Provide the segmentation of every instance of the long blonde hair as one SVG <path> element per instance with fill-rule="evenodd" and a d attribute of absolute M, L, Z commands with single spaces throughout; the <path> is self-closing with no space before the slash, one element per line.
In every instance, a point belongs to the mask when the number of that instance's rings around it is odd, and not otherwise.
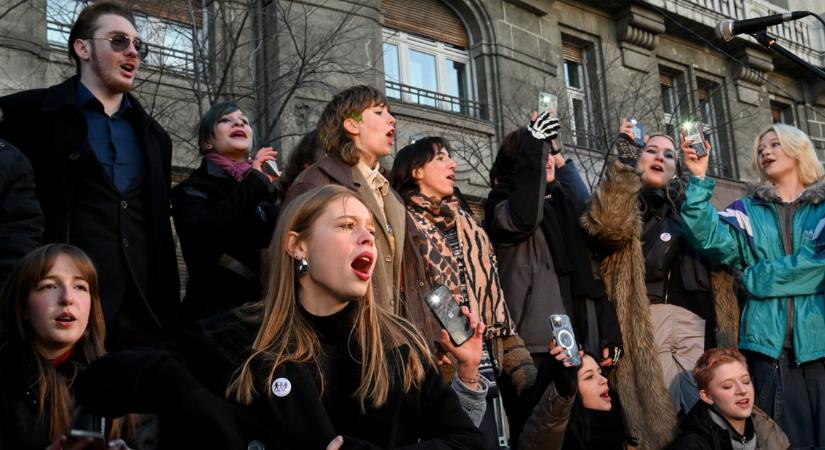
<path fill-rule="evenodd" d="M 323 350 L 315 331 L 299 310 L 294 261 L 286 251 L 289 231 L 297 233 L 299 241 L 308 239 L 314 224 L 332 201 L 351 199 L 362 201 L 357 193 L 339 185 L 326 185 L 307 192 L 292 201 L 281 215 L 267 254 L 270 270 L 266 280 L 263 321 L 252 347 L 252 353 L 239 369 L 235 378 L 227 389 L 226 395 L 244 404 L 251 404 L 260 387 L 271 393 L 265 386 L 271 385 L 277 368 L 287 363 L 314 364 L 319 375 L 322 390 L 324 385 L 323 371 L 318 358 Z M 373 408 L 385 404 L 391 388 L 399 381 L 405 393 L 414 387 L 419 387 L 428 366 L 434 365 L 423 337 L 408 321 L 389 312 L 376 305 L 371 284 L 363 298 L 356 300 L 357 308 L 355 323 L 352 333 L 359 344 L 361 367 L 361 382 L 355 393 L 364 411 L 368 402 Z M 253 363 L 261 360 L 269 370 L 265 384 L 256 385 L 252 371 Z M 404 344 L 410 348 L 406 361 L 402 361 L 403 354 L 401 348 Z M 390 364 L 393 359 L 403 363 Z"/>
<path fill-rule="evenodd" d="M 812 142 L 802 130 L 790 125 L 778 123 L 768 127 L 758 134 L 754 142 L 754 150 L 752 162 L 752 166 L 762 182 L 770 182 L 760 168 L 758 157 L 758 150 L 761 139 L 768 133 L 772 131 L 776 134 L 778 140 L 784 152 L 788 157 L 797 161 L 797 171 L 800 182 L 807 187 L 821 178 L 825 173 L 821 164 L 818 160 Z"/>

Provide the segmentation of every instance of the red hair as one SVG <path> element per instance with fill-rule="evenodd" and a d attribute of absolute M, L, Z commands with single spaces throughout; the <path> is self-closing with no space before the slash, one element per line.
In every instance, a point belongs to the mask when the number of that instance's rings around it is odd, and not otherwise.
<path fill-rule="evenodd" d="M 736 348 L 713 348 L 704 352 L 697 361 L 696 365 L 693 371 L 694 378 L 700 390 L 707 389 L 714 376 L 714 370 L 719 366 L 726 363 L 739 362 L 747 367 L 747 363 L 745 358 Z"/>

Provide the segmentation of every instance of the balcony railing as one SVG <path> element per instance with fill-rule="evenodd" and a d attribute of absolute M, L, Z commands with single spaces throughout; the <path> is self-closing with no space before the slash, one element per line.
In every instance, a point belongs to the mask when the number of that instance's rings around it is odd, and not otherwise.
<path fill-rule="evenodd" d="M 444 111 L 460 114 L 471 118 L 488 119 L 486 108 L 484 104 L 476 101 L 427 90 L 387 80 L 385 80 L 386 96 L 391 99 L 396 99 L 407 103 L 411 103 Z"/>
<path fill-rule="evenodd" d="M 172 72 L 178 74 L 189 76 L 194 76 L 194 52 L 188 49 L 184 50 L 176 48 L 165 47 L 151 43 L 147 43 L 150 52 L 142 63 L 148 67 L 159 70 Z M 47 21 L 47 30 L 48 42 L 51 48 L 58 50 L 65 51 L 71 27 L 71 24 L 64 23 L 53 19 L 50 17 Z"/>

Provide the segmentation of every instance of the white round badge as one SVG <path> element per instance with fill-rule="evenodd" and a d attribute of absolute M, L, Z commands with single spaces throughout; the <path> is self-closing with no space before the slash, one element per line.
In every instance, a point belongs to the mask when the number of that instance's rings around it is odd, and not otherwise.
<path fill-rule="evenodd" d="M 271 390 L 273 394 L 278 397 L 284 397 L 288 395 L 291 391 L 291 383 L 288 379 L 284 378 L 278 378 L 272 382 Z"/>
<path fill-rule="evenodd" d="M 669 242 L 670 241 L 672 237 L 670 233 L 664 232 L 660 234 L 660 237 L 661 241 L 665 242 Z"/>

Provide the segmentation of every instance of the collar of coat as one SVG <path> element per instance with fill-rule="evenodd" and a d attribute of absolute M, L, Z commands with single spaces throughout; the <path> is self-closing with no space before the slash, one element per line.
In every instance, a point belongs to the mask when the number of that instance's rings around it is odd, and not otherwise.
<path fill-rule="evenodd" d="M 46 89 L 45 95 L 42 108 L 44 112 L 52 112 L 60 110 L 67 107 L 78 107 L 77 102 L 77 84 L 79 81 L 79 76 L 75 75 L 58 84 L 52 86 Z M 130 107 L 136 109 L 138 117 L 149 117 L 138 100 L 130 93 L 123 94 L 128 100 Z"/>
<path fill-rule="evenodd" d="M 771 184 L 767 183 L 751 183 L 746 188 L 746 194 L 758 201 L 769 203 L 782 203 L 783 201 Z M 825 176 L 805 188 L 797 200 L 801 203 L 809 203 L 815 205 L 819 204 L 825 200 Z"/>

